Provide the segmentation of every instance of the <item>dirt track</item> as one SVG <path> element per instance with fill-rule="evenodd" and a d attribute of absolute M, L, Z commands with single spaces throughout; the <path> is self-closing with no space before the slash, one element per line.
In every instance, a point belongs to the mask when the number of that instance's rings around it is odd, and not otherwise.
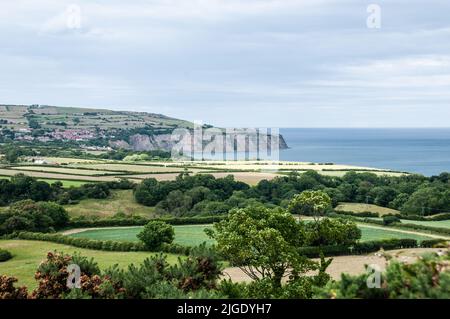
<path fill-rule="evenodd" d="M 377 254 L 373 253 L 368 255 L 342 256 L 333 257 L 333 260 L 327 271 L 331 276 L 335 280 L 339 279 L 342 273 L 348 273 L 346 274 L 357 275 L 363 273 L 365 270 L 365 265 L 377 265 L 381 270 L 385 270 L 387 263 L 386 259 Z M 415 248 L 413 249 L 405 249 L 386 251 L 385 253 L 402 262 L 410 263 L 416 261 L 419 256 L 425 253 L 434 252 L 443 252 L 447 249 L 423 248 Z M 252 280 L 238 267 L 231 267 L 224 270 L 224 278 L 230 278 L 234 281 L 239 282 L 248 282 Z"/>

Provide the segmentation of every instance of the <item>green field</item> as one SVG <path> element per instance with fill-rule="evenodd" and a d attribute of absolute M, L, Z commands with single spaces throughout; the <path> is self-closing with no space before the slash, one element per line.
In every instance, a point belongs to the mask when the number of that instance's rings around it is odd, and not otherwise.
<path fill-rule="evenodd" d="M 142 227 L 130 227 L 128 228 L 113 228 L 90 230 L 70 235 L 74 237 L 101 240 L 136 241 L 138 240 L 136 236 L 142 229 Z M 203 229 L 210 227 L 212 225 L 184 225 L 182 226 L 174 226 L 175 232 L 175 241 L 173 242 L 183 245 L 192 246 L 197 245 L 205 241 L 209 244 L 215 243 L 212 239 L 208 238 Z M 396 238 L 397 239 L 414 239 L 418 240 L 431 239 L 429 236 L 423 235 L 410 234 L 388 229 L 379 229 L 367 227 L 368 226 L 358 225 L 362 232 L 362 236 L 361 241 L 366 241 L 388 239 Z"/>
<path fill-rule="evenodd" d="M 34 274 L 39 264 L 46 256 L 47 252 L 57 250 L 68 254 L 72 254 L 77 251 L 82 255 L 88 257 L 93 257 L 99 265 L 101 269 L 107 268 L 117 263 L 120 267 L 126 267 L 132 263 L 139 264 L 146 258 L 154 254 L 149 252 L 112 252 L 100 251 L 77 248 L 70 246 L 47 242 L 20 240 L 0 240 L 0 248 L 9 250 L 13 255 L 13 259 L 6 262 L 0 262 L 0 274 L 5 275 L 14 276 L 19 279 L 19 284 L 33 288 L 37 285 L 34 279 Z M 175 263 L 178 256 L 169 254 L 167 259 L 171 263 Z"/>
<path fill-rule="evenodd" d="M 66 205 L 65 208 L 71 217 L 86 216 L 92 216 L 107 217 L 115 215 L 117 213 L 123 213 L 127 215 L 132 214 L 147 217 L 154 217 L 153 208 L 142 205 L 136 202 L 133 195 L 132 190 L 113 190 L 109 198 L 103 199 L 89 199 L 81 200 L 78 204 L 72 205 Z"/>
<path fill-rule="evenodd" d="M 407 224 L 414 224 L 426 226 L 441 228 L 450 228 L 450 220 L 434 221 L 424 221 L 406 220 L 401 220 L 402 223 Z"/>
<path fill-rule="evenodd" d="M 38 178 L 39 181 L 43 181 L 48 183 L 51 184 L 57 182 L 61 182 L 65 188 L 74 187 L 78 187 L 87 183 L 89 182 L 82 181 L 68 180 L 58 179 L 54 179 Z M 12 177 L 8 176 L 0 176 L 0 179 L 8 179 L 8 180 Z"/>
<path fill-rule="evenodd" d="M 143 227 L 129 227 L 125 228 L 113 228 L 90 230 L 70 235 L 71 237 L 86 238 L 100 240 L 134 241 L 138 241 L 136 235 L 141 231 Z M 175 234 L 175 238 L 174 242 L 186 246 L 194 246 L 205 242 L 208 244 L 212 244 L 215 242 L 205 234 L 204 229 L 212 226 L 210 225 L 182 225 L 180 226 L 174 226 Z"/>
<path fill-rule="evenodd" d="M 383 240 L 384 239 L 414 239 L 419 241 L 423 240 L 432 239 L 432 238 L 425 235 L 420 235 L 405 233 L 389 229 L 382 229 L 366 227 L 361 225 L 357 225 L 361 230 L 362 234 L 361 241 Z"/>
<path fill-rule="evenodd" d="M 344 211 L 356 213 L 369 212 L 376 213 L 380 215 L 381 216 L 388 214 L 399 214 L 399 211 L 397 210 L 392 209 L 375 205 L 371 204 L 355 203 L 341 203 L 334 209 L 337 211 Z"/>

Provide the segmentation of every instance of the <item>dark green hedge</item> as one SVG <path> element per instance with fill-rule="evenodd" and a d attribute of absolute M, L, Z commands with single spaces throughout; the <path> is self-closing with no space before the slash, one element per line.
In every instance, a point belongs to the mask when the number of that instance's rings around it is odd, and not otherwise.
<path fill-rule="evenodd" d="M 413 248 L 418 247 L 417 241 L 413 239 L 391 239 L 389 240 L 372 241 L 362 242 L 358 243 L 351 247 L 338 245 L 333 246 L 313 247 L 301 247 L 300 250 L 301 254 L 307 257 L 312 258 L 319 258 L 321 250 L 325 256 L 355 255 L 360 254 L 364 254 L 378 251 L 382 248 L 385 250 L 399 249 L 406 248 Z"/>
<path fill-rule="evenodd" d="M 342 211 L 338 211 L 334 210 L 333 212 L 336 214 L 341 215 L 345 215 L 359 217 L 379 217 L 379 215 L 378 213 L 370 212 L 360 212 Z"/>
<path fill-rule="evenodd" d="M 205 224 L 209 224 L 223 220 L 227 216 L 223 215 L 219 215 L 215 216 L 210 216 L 188 217 L 173 217 L 150 219 L 145 218 L 141 217 L 137 218 L 108 218 L 95 220 L 81 219 L 74 219 L 69 222 L 69 228 L 78 228 L 105 227 L 128 226 L 142 226 L 146 225 L 150 221 L 162 221 L 172 225 L 182 225 Z"/>
<path fill-rule="evenodd" d="M 447 242 L 447 241 L 443 239 L 433 239 L 429 240 L 423 240 L 420 244 L 421 247 L 427 248 L 431 248 L 437 245 L 442 244 L 448 243 Z"/>
<path fill-rule="evenodd" d="M 427 217 L 415 215 L 400 215 L 400 218 L 403 219 L 409 220 L 426 221 L 435 221 L 450 220 L 450 213 L 439 213 L 441 214 L 432 215 Z"/>
<path fill-rule="evenodd" d="M 395 228 L 399 228 L 411 230 L 419 230 L 433 233 L 446 235 L 450 235 L 450 228 L 437 227 L 421 225 L 404 223 L 395 223 L 393 224 L 392 224 Z"/>
<path fill-rule="evenodd" d="M 11 253 L 9 251 L 2 249 L 0 249 L 0 262 L 4 262 L 9 260 L 13 257 Z"/>
<path fill-rule="evenodd" d="M 94 240 L 83 238 L 78 238 L 56 234 L 35 233 L 29 232 L 19 232 L 16 237 L 20 239 L 31 240 L 45 241 L 68 245 L 81 248 L 98 250 L 109 251 L 120 251 L 124 252 L 141 251 L 149 251 L 142 242 L 109 241 Z M 190 247 L 183 246 L 176 244 L 163 244 L 157 251 L 161 252 L 188 255 L 190 251 Z"/>
<path fill-rule="evenodd" d="M 425 220 L 434 221 L 450 220 L 450 213 L 442 213 L 440 214 L 436 214 L 438 215 L 431 216 L 425 219 Z"/>

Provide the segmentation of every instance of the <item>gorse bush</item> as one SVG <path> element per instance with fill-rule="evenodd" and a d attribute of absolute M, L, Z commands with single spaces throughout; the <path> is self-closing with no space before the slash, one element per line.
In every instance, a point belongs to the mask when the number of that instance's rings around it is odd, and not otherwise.
<path fill-rule="evenodd" d="M 5 299 L 28 299 L 28 291 L 26 287 L 17 287 L 13 286 L 17 283 L 18 280 L 16 278 L 10 277 L 4 275 L 0 275 L 0 300 Z"/>
<path fill-rule="evenodd" d="M 60 299 L 64 298 L 71 299 L 110 299 L 123 298 L 127 299 L 170 298 L 214 298 L 223 297 L 217 290 L 217 282 L 222 272 L 217 256 L 213 250 L 203 245 L 194 249 L 192 256 L 183 259 L 179 259 L 177 264 L 169 265 L 164 255 L 160 254 L 146 259 L 139 266 L 131 265 L 126 269 L 121 269 L 116 265 L 102 272 L 95 261 L 79 255 L 70 256 L 59 252 L 48 252 L 46 259 L 39 265 L 34 277 L 38 282 L 37 288 L 29 294 L 25 287 L 15 288 L 14 284 L 18 279 L 4 276 L 0 276 L 0 299 Z M 73 264 L 78 265 L 81 272 L 79 288 L 72 288 L 67 285 L 69 274 L 68 266 Z M 72 283 L 76 283 L 76 277 Z"/>

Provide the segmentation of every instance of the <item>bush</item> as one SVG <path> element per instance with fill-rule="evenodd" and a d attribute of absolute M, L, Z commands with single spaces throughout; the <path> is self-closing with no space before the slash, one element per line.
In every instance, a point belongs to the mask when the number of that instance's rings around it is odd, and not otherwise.
<path fill-rule="evenodd" d="M 382 248 L 385 250 L 399 249 L 406 248 L 413 248 L 418 246 L 417 241 L 413 239 L 391 239 L 387 240 L 373 241 L 360 242 L 350 246 L 339 245 L 327 246 L 318 247 L 318 246 L 307 247 L 303 247 L 299 248 L 300 254 L 301 254 L 309 258 L 319 258 L 322 251 L 325 256 L 355 255 L 360 254 L 365 254 L 378 251 Z"/>
<path fill-rule="evenodd" d="M 427 218 L 425 219 L 424 217 L 424 220 L 436 221 L 449 220 L 450 220 L 450 213 L 443 213 L 435 215 L 434 215 Z"/>
<path fill-rule="evenodd" d="M 384 225 L 389 225 L 394 223 L 398 223 L 401 222 L 399 217 L 392 215 L 387 215 L 383 216 L 383 221 Z"/>
<path fill-rule="evenodd" d="M 154 219 L 148 219 L 143 217 L 137 216 L 122 218 L 87 219 L 83 217 L 74 218 L 69 222 L 68 227 L 73 228 L 82 228 L 105 227 L 134 226 L 142 226 L 146 225 L 150 221 L 161 221 L 173 225 L 186 225 L 209 224 L 223 220 L 227 216 L 223 215 L 219 215 L 215 216 L 206 216 L 184 217 L 165 217 Z"/>
<path fill-rule="evenodd" d="M 448 242 L 447 240 L 441 239 L 432 239 L 430 240 L 423 240 L 420 244 L 421 247 L 428 248 L 433 248 L 439 246 L 446 246 Z"/>
<path fill-rule="evenodd" d="M 145 245 L 148 249 L 153 250 L 160 248 L 163 243 L 169 244 L 173 242 L 175 234 L 174 235 L 174 230 L 173 226 L 161 221 L 152 221 L 145 225 L 143 230 L 137 236 Z"/>
<path fill-rule="evenodd" d="M 0 250 L 0 262 L 4 262 L 9 260 L 12 259 L 13 256 L 12 255 L 9 251 L 1 249 Z"/>
<path fill-rule="evenodd" d="M 26 287 L 21 287 L 17 288 L 13 285 L 18 281 L 17 279 L 13 277 L 9 277 L 4 275 L 0 275 L 0 300 L 5 299 L 28 299 L 28 292 Z"/>
<path fill-rule="evenodd" d="M 58 234 L 50 234 L 27 232 L 19 232 L 13 237 L 9 237 L 9 239 L 17 238 L 21 239 L 53 242 L 81 248 L 97 250 L 130 252 L 131 251 L 150 251 L 143 243 L 139 242 L 105 241 L 71 237 Z M 188 255 L 190 254 L 191 247 L 174 244 L 163 243 L 158 249 L 158 251 L 175 254 Z"/>
<path fill-rule="evenodd" d="M 359 212 L 341 211 L 335 211 L 337 210 L 333 211 L 335 214 L 344 215 L 348 215 L 352 216 L 361 217 L 375 218 L 379 217 L 379 214 L 374 212 Z"/>

